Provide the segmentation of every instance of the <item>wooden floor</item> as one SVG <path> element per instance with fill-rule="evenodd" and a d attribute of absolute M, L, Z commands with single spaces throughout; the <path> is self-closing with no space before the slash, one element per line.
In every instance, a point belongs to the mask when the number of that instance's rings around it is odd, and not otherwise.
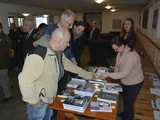
<path fill-rule="evenodd" d="M 150 89 L 152 86 L 152 81 L 148 79 L 148 75 L 147 77 L 146 73 L 153 73 L 155 72 L 152 65 L 147 58 L 147 56 L 144 56 L 142 59 L 142 61 L 144 72 L 145 77 L 143 86 L 139 95 L 136 102 L 135 107 L 135 116 L 136 120 L 154 120 L 153 115 L 153 110 L 151 105 L 151 101 L 152 95 L 150 93 Z"/>
<path fill-rule="evenodd" d="M 152 80 L 150 80 L 149 81 L 148 76 L 149 78 L 148 73 L 156 73 L 155 69 L 154 69 L 153 65 L 150 60 L 150 59 L 145 52 L 144 48 L 139 44 L 141 43 L 137 42 L 137 51 L 142 52 L 143 52 L 143 54 L 141 58 L 142 62 L 143 69 L 145 78 L 144 79 L 144 83 L 139 95 L 138 96 L 135 106 L 135 116 L 136 120 L 154 120 L 153 113 L 152 105 L 151 104 L 151 100 L 153 97 L 150 92 L 150 88 L 152 87 Z"/>

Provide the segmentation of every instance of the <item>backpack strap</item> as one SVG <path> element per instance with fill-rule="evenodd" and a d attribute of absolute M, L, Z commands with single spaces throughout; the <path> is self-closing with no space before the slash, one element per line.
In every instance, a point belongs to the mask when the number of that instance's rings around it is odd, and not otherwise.
<path fill-rule="evenodd" d="M 44 61 L 44 57 L 45 58 L 47 52 L 47 48 L 42 46 L 36 46 L 35 48 L 28 53 L 28 56 L 32 54 L 36 54 L 42 57 Z"/>

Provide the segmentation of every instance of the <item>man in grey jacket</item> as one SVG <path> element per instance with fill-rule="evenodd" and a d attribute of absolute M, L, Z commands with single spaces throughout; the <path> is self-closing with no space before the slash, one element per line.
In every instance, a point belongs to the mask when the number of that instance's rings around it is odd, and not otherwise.
<path fill-rule="evenodd" d="M 55 97 L 57 92 L 58 82 L 62 77 L 64 72 L 64 69 L 77 74 L 81 77 L 82 77 L 86 79 L 92 79 L 94 76 L 94 74 L 86 71 L 80 68 L 68 60 L 63 54 L 64 49 L 69 45 L 70 35 L 68 30 L 66 29 L 57 28 L 52 34 L 52 35 L 49 41 L 44 44 L 39 43 L 39 46 L 47 48 L 46 54 L 44 58 L 44 59 L 40 56 L 36 54 L 31 54 L 27 56 L 21 73 L 18 75 L 20 89 L 23 97 L 23 99 L 27 104 L 27 108 L 28 120 L 51 120 L 52 112 L 51 108 L 49 110 L 48 104 L 53 102 L 54 98 Z"/>

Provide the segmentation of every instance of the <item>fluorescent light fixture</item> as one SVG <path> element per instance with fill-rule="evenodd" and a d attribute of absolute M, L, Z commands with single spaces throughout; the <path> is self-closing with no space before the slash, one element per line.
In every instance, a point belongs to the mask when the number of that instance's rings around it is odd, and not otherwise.
<path fill-rule="evenodd" d="M 23 17 L 24 15 L 25 17 L 31 15 L 28 13 L 22 13 Z"/>
<path fill-rule="evenodd" d="M 111 5 L 108 5 L 104 7 L 109 10 L 110 9 L 113 7 Z"/>
<path fill-rule="evenodd" d="M 113 8 L 109 11 L 114 12 L 118 11 L 117 10 Z"/>
<path fill-rule="evenodd" d="M 47 18 L 48 16 L 49 15 L 45 14 L 42 16 Z"/>
<path fill-rule="evenodd" d="M 94 0 L 95 2 L 99 4 L 105 1 L 106 0 Z"/>

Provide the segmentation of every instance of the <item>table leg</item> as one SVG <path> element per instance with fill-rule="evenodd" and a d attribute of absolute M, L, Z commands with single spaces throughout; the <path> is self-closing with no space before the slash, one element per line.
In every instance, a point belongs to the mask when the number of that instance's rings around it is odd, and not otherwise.
<path fill-rule="evenodd" d="M 65 113 L 65 118 L 66 116 L 67 120 L 79 120 L 77 116 L 75 114 L 71 113 Z"/>
<path fill-rule="evenodd" d="M 65 113 L 62 111 L 58 111 L 57 114 L 57 120 L 65 120 Z"/>

